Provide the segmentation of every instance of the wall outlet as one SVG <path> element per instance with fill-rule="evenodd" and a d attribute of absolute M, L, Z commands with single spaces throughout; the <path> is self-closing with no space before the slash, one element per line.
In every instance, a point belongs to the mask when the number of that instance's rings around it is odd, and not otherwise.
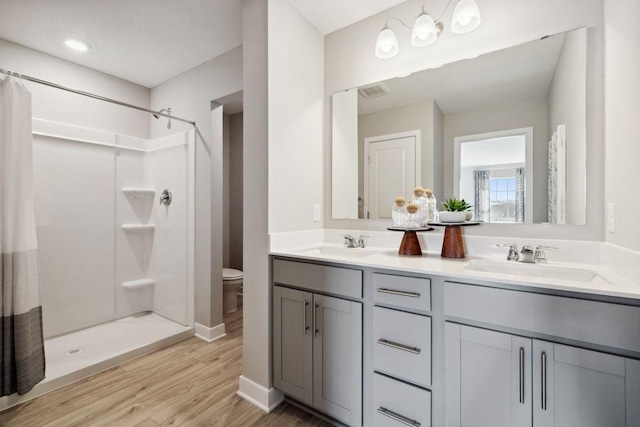
<path fill-rule="evenodd" d="M 608 203 L 607 225 L 608 232 L 612 234 L 616 233 L 615 232 L 615 204 L 613 203 Z"/>
<path fill-rule="evenodd" d="M 319 222 L 320 220 L 320 204 L 314 204 L 313 207 L 313 221 L 315 222 Z"/>

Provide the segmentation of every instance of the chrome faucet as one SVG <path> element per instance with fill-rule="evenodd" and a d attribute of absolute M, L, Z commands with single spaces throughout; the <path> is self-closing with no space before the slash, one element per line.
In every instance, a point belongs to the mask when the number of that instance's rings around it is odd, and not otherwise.
<path fill-rule="evenodd" d="M 546 256 L 544 251 L 545 249 L 552 250 L 556 250 L 559 248 L 549 246 L 537 245 L 535 250 L 534 259 L 535 262 L 538 263 L 546 264 L 547 263 Z"/>
<path fill-rule="evenodd" d="M 519 262 L 526 263 L 535 263 L 534 254 L 533 250 L 531 246 L 523 246 L 523 247 L 520 253 L 520 259 L 518 259 Z"/>
<path fill-rule="evenodd" d="M 344 237 L 344 243 L 346 247 L 351 248 L 357 248 L 359 244 L 354 237 L 349 234 L 339 234 Z"/>
<path fill-rule="evenodd" d="M 509 250 L 507 258 L 508 261 L 518 261 L 519 259 L 518 249 L 516 244 L 512 244 L 502 243 L 495 246 L 500 247 L 509 247 Z"/>
<path fill-rule="evenodd" d="M 357 247 L 360 248 L 365 248 L 366 246 L 366 244 L 365 239 L 370 237 L 371 236 L 361 235 L 360 235 L 357 242 Z"/>

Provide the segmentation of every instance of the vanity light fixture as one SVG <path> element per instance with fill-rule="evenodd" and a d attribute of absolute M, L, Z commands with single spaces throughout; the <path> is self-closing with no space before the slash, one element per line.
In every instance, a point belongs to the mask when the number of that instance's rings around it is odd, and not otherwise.
<path fill-rule="evenodd" d="M 80 52 L 84 52 L 88 51 L 90 47 L 87 43 L 77 39 L 68 38 L 64 40 L 64 44 L 69 48 L 76 51 Z"/>
<path fill-rule="evenodd" d="M 434 43 L 443 29 L 442 20 L 446 14 L 453 0 L 450 0 L 441 18 L 435 21 L 427 11 L 424 5 L 422 11 L 416 20 L 412 28 L 398 18 L 389 18 L 386 22 L 384 27 L 379 34 L 376 42 L 375 53 L 378 58 L 387 59 L 395 56 L 399 51 L 398 43 L 396 35 L 388 26 L 391 21 L 399 21 L 403 26 L 412 31 L 411 40 L 412 45 L 416 47 L 423 47 L 428 46 Z M 479 8 L 475 0 L 459 0 L 452 17 L 451 31 L 456 34 L 462 34 L 472 31 L 480 25 L 481 21 Z"/>

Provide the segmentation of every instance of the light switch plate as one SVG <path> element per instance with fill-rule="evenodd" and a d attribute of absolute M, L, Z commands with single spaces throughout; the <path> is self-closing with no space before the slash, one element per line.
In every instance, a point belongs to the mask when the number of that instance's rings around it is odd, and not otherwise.
<path fill-rule="evenodd" d="M 608 203 L 607 225 L 608 232 L 612 234 L 616 233 L 615 232 L 615 204 L 613 203 Z"/>
<path fill-rule="evenodd" d="M 320 204 L 314 204 L 313 207 L 313 221 L 315 222 L 319 222 L 320 220 Z"/>

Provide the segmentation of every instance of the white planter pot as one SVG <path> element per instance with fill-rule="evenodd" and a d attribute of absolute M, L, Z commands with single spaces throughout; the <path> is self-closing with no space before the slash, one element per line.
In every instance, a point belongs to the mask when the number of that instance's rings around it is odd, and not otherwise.
<path fill-rule="evenodd" d="M 439 216 L 440 222 L 447 223 L 455 223 L 464 222 L 466 218 L 466 212 L 462 211 L 458 212 L 440 211 Z"/>

